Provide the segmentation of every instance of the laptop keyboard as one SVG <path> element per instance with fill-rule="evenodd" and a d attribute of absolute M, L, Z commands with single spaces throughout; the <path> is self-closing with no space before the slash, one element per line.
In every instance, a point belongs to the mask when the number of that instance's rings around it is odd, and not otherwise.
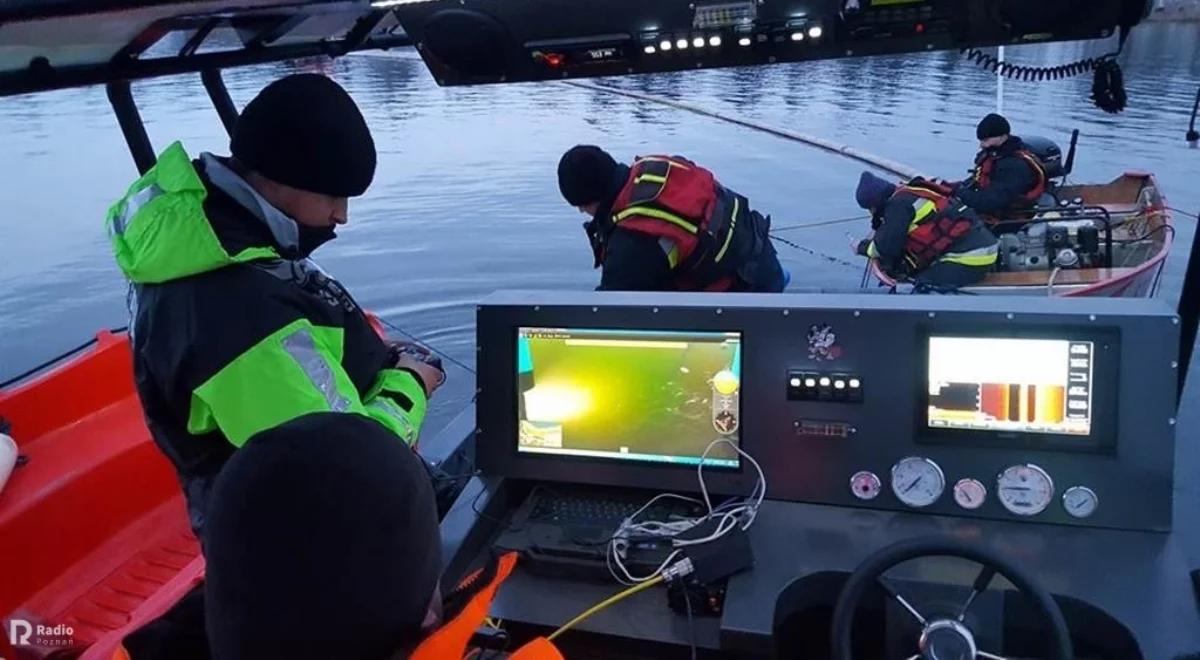
<path fill-rule="evenodd" d="M 530 521 L 551 522 L 564 525 L 584 525 L 609 527 L 614 528 L 644 505 L 647 500 L 638 500 L 572 495 L 562 495 L 543 493 L 537 498 L 530 515 Z M 697 516 L 703 507 L 678 500 L 668 499 L 656 503 L 640 515 L 639 519 L 666 519 L 679 516 Z"/>

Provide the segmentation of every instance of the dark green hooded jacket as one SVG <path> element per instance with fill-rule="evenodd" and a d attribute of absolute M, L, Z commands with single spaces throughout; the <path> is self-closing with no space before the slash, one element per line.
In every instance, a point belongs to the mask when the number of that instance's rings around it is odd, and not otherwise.
<path fill-rule="evenodd" d="M 428 404 L 422 385 L 412 372 L 392 368 L 388 347 L 344 288 L 307 259 L 299 225 L 264 200 L 224 161 L 206 153 L 193 162 L 177 142 L 160 155 L 157 165 L 132 185 L 127 194 L 108 211 L 107 226 L 117 263 L 134 285 L 137 299 L 131 327 L 137 388 L 153 438 L 175 465 L 183 484 L 194 529 L 200 534 L 211 482 L 230 455 L 256 433 L 314 412 L 339 411 L 371 417 L 409 445 L 414 445 Z"/>

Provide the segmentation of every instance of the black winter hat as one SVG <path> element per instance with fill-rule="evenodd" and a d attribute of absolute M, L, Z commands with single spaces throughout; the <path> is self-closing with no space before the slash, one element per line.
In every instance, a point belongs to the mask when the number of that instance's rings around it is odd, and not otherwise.
<path fill-rule="evenodd" d="M 376 166 L 376 148 L 369 129 L 358 107 L 344 89 L 328 77 L 318 74 L 295 74 L 276 80 L 265 88 L 245 107 L 236 124 L 231 142 L 231 152 L 242 164 L 274 181 L 303 190 L 338 197 L 355 197 L 364 193 L 372 181 Z"/>
<path fill-rule="evenodd" d="M 562 157 L 558 165 L 558 180 L 561 193 L 569 205 L 580 206 L 601 201 L 610 193 L 618 165 L 611 155 L 594 145 L 578 145 L 567 151 Z"/>
<path fill-rule="evenodd" d="M 1009 135 L 1011 131 L 1010 123 L 1002 116 L 995 113 L 991 113 L 984 117 L 977 126 L 977 139 L 981 140 Z"/>
<path fill-rule="evenodd" d="M 864 171 L 861 175 L 856 191 L 856 200 L 860 207 L 867 210 L 874 210 L 884 205 L 896 190 L 896 185 L 870 172 Z"/>
<path fill-rule="evenodd" d="M 207 570 L 205 601 L 207 631 L 213 658 L 224 660 L 259 658 L 382 658 L 421 639 L 421 626 L 441 572 L 440 536 L 430 478 L 419 457 L 378 423 L 361 415 L 342 413 L 314 413 L 258 434 L 232 456 L 215 480 L 208 507 L 204 541 Z"/>

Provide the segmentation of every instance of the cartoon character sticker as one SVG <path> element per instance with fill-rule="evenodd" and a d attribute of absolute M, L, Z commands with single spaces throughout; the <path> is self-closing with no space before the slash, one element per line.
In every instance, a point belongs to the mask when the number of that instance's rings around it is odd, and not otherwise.
<path fill-rule="evenodd" d="M 837 335 L 829 324 L 815 324 L 810 327 L 807 335 L 809 359 L 815 361 L 830 361 L 838 359 L 842 353 L 842 349 L 837 343 Z"/>

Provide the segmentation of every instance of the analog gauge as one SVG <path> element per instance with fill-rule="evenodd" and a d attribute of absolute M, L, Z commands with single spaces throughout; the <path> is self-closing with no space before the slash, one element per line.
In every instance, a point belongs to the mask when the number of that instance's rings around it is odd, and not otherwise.
<path fill-rule="evenodd" d="M 986 487 L 978 480 L 969 478 L 965 478 L 958 481 L 953 488 L 953 493 L 955 501 L 958 505 L 964 509 L 973 510 L 978 508 L 983 504 L 987 494 Z"/>
<path fill-rule="evenodd" d="M 875 473 L 868 471 L 861 471 L 856 473 L 852 476 L 850 481 L 852 493 L 859 499 L 864 500 L 873 500 L 880 494 L 882 487 L 881 481 Z"/>
<path fill-rule="evenodd" d="M 1067 489 L 1064 493 L 1062 499 L 1063 506 L 1067 513 L 1076 518 L 1086 518 L 1092 515 L 1098 507 L 1098 496 L 1089 488 L 1081 486 L 1074 486 Z"/>
<path fill-rule="evenodd" d="M 1010 466 L 999 475 L 997 483 L 997 495 L 1002 505 L 1011 513 L 1024 516 L 1031 516 L 1043 512 L 1054 497 L 1054 486 L 1051 477 L 1040 467 L 1030 464 Z"/>
<path fill-rule="evenodd" d="M 919 457 L 907 457 L 896 463 L 892 469 L 892 489 L 901 502 L 912 507 L 926 507 L 936 502 L 943 492 L 945 484 L 944 474 L 939 466 L 930 459 Z"/>

